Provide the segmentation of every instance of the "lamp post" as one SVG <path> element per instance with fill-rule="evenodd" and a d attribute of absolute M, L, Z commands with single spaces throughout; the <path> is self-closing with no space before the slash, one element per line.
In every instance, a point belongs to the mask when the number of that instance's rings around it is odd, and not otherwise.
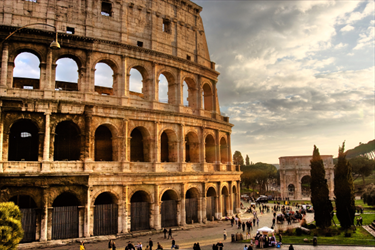
<path fill-rule="evenodd" d="M 34 25 L 43 25 L 51 27 L 55 29 L 55 35 L 56 33 L 55 41 L 54 41 L 50 44 L 50 48 L 54 50 L 60 49 L 60 44 L 58 42 L 58 37 L 57 28 L 55 26 L 43 23 L 31 23 L 33 24 L 28 24 L 17 29 L 10 34 L 2 41 L 1 41 L 0 45 L 1 45 L 10 37 L 17 32 L 27 27 Z"/>

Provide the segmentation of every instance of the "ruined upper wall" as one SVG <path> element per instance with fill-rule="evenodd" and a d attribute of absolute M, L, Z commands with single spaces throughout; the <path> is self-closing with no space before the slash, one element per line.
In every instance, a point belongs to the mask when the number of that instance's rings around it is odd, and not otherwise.
<path fill-rule="evenodd" d="M 280 170 L 293 169 L 310 169 L 310 161 L 312 158 L 311 154 L 310 156 L 289 156 L 281 157 L 279 158 Z M 333 156 L 331 155 L 321 155 L 321 158 L 325 167 L 325 168 L 329 168 L 333 167 Z"/>
<path fill-rule="evenodd" d="M 201 65 L 211 68 L 211 64 L 202 20 L 199 14 L 203 8 L 188 0 L 1 0 L 0 5 L 0 21 L 3 25 L 16 26 L 20 27 L 32 23 L 45 23 L 57 27 L 58 33 L 67 33 L 78 36 L 109 40 L 137 46 L 141 45 L 145 48 L 168 54 L 193 61 Z M 51 30 L 46 26 L 35 26 L 35 28 Z"/>

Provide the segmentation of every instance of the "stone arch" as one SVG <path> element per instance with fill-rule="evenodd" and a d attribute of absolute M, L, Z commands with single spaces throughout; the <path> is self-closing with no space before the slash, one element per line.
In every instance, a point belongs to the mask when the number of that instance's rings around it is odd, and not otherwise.
<path fill-rule="evenodd" d="M 94 76 L 94 88 L 95 92 L 100 94 L 103 95 L 116 95 L 117 93 L 116 91 L 118 86 L 118 82 L 119 68 L 117 64 L 114 60 L 108 58 L 102 57 L 97 59 L 95 64 L 93 64 L 95 73 Z M 112 78 L 112 86 L 109 82 L 109 84 L 97 83 L 96 80 L 96 72 L 98 64 L 102 63 L 106 65 L 111 69 L 113 73 Z"/>
<path fill-rule="evenodd" d="M 209 185 L 206 189 L 206 216 L 207 220 L 209 220 L 213 221 L 214 219 L 217 208 L 216 203 L 216 198 L 218 194 L 217 193 L 215 185 L 211 184 L 213 185 Z"/>
<path fill-rule="evenodd" d="M 220 140 L 220 159 L 222 164 L 227 164 L 228 160 L 228 147 L 227 142 L 225 138 L 226 137 L 222 137 Z"/>
<path fill-rule="evenodd" d="M 41 70 L 40 66 L 42 62 L 41 57 L 33 50 L 24 49 L 19 52 L 14 59 L 14 64 L 8 66 L 12 71 L 12 88 L 29 89 L 40 89 Z M 18 71 L 19 68 L 17 67 L 18 63 L 15 61 L 24 59 L 28 58 L 27 59 L 25 63 L 26 67 L 30 67 L 25 70 Z M 31 61 L 34 59 L 39 61 L 34 63 L 30 62 L 28 63 L 27 61 Z M 35 75 L 31 72 L 38 72 Z"/>
<path fill-rule="evenodd" d="M 39 129 L 37 125 L 33 121 L 29 119 L 17 119 L 9 128 L 9 136 L 8 157 L 8 161 L 38 161 L 39 151 Z"/>
<path fill-rule="evenodd" d="M 177 104 L 177 85 L 175 84 L 176 80 L 175 81 L 176 78 L 170 71 L 163 69 L 158 72 L 158 98 L 159 102 L 163 102 L 171 104 Z M 161 86 L 160 79 L 161 75 L 162 75 L 166 78 L 167 82 L 167 86 Z M 162 100 L 165 98 L 160 98 L 166 95 L 167 99 L 168 100 Z M 161 92 L 163 92 L 164 91 L 167 90 L 167 95 Z"/>
<path fill-rule="evenodd" d="M 114 202 L 114 203 L 118 205 L 120 200 L 120 195 L 112 190 L 108 189 L 99 189 L 101 190 L 96 190 L 96 191 L 91 193 L 91 202 L 90 206 L 94 206 L 95 204 L 96 199 L 102 194 L 105 193 L 109 193 L 112 198 Z"/>
<path fill-rule="evenodd" d="M 290 183 L 287 187 L 288 192 L 288 196 L 290 197 L 294 197 L 295 195 L 295 188 L 294 184 Z"/>
<path fill-rule="evenodd" d="M 127 72 L 128 72 L 129 80 L 129 94 L 141 97 L 147 100 L 150 100 L 152 95 L 151 91 L 152 87 L 149 78 L 150 78 L 150 74 L 144 66 L 143 66 L 139 63 L 135 63 L 131 66 L 129 66 Z M 141 90 L 140 92 L 132 90 L 132 85 L 134 85 L 134 83 L 132 83 L 131 74 L 131 70 L 133 69 L 137 70 L 140 74 L 142 78 L 141 82 L 142 82 Z"/>
<path fill-rule="evenodd" d="M 130 140 L 130 161 L 133 162 L 150 162 L 151 160 L 151 148 L 150 141 L 151 137 L 149 132 L 146 127 L 140 126 L 138 126 L 129 131 L 131 132 L 129 136 Z"/>
<path fill-rule="evenodd" d="M 161 228 L 166 227 L 177 226 L 177 207 L 179 199 L 180 198 L 177 192 L 173 189 L 166 189 L 161 195 Z"/>
<path fill-rule="evenodd" d="M 191 224 L 195 222 L 198 222 L 198 202 L 200 195 L 199 191 L 196 187 L 192 187 L 186 191 L 185 196 L 185 206 L 186 218 L 186 222 L 187 224 Z"/>
<path fill-rule="evenodd" d="M 167 192 L 170 191 L 172 191 L 168 193 L 173 194 L 171 197 L 175 200 L 181 200 L 181 197 L 179 196 L 179 192 L 173 188 L 169 187 L 170 188 L 166 188 L 161 191 L 163 192 L 160 192 L 159 197 L 159 201 L 163 201 L 162 200 L 163 195 Z"/>
<path fill-rule="evenodd" d="M 212 85 L 206 82 L 202 86 L 202 92 L 203 96 L 202 97 L 204 106 L 204 110 L 211 111 L 213 111 L 213 90 Z"/>
<path fill-rule="evenodd" d="M 54 151 L 54 161 L 69 160 L 80 160 L 81 141 L 80 134 L 81 134 L 80 129 L 77 124 L 70 120 L 66 120 L 59 122 L 56 126 L 55 130 Z"/>
<path fill-rule="evenodd" d="M 62 53 L 60 54 L 55 55 L 53 64 L 56 64 L 58 60 L 65 58 L 67 58 L 72 59 L 77 65 L 79 70 L 80 69 L 81 69 L 85 60 L 80 56 L 70 52 L 62 51 Z"/>
<path fill-rule="evenodd" d="M 18 55 L 25 52 L 33 54 L 38 58 L 40 62 L 44 62 L 44 58 L 46 57 L 46 53 L 41 51 L 39 48 L 34 48 L 36 47 L 30 48 L 26 46 L 20 45 L 22 47 L 17 47 L 16 49 L 12 50 L 10 48 L 9 53 L 9 62 L 13 62 L 13 64 L 15 60 Z M 19 46 L 18 44 L 17 46 Z"/>
<path fill-rule="evenodd" d="M 301 179 L 300 181 L 301 185 L 301 194 L 303 198 L 308 197 L 310 197 L 311 193 L 311 188 L 310 190 L 311 182 L 311 176 L 309 175 L 304 175 Z"/>
<path fill-rule="evenodd" d="M 185 136 L 185 162 L 199 163 L 199 158 L 200 158 L 199 154 L 200 150 L 200 146 L 198 136 L 195 132 L 196 131 L 189 131 Z"/>
<path fill-rule="evenodd" d="M 229 191 L 227 185 L 223 186 L 222 186 L 221 190 L 222 202 L 222 216 L 227 216 L 229 215 L 227 211 L 228 209 L 229 211 Z"/>
<path fill-rule="evenodd" d="M 210 163 L 214 163 L 215 159 L 215 149 L 216 145 L 215 140 L 213 135 L 209 133 L 209 134 L 206 135 L 205 140 L 205 162 Z"/>
<path fill-rule="evenodd" d="M 178 150 L 177 136 L 174 130 L 173 130 L 169 128 L 162 130 L 160 134 L 160 151 L 161 149 L 160 155 L 161 159 L 159 160 L 162 162 L 177 162 L 178 156 Z"/>
<path fill-rule="evenodd" d="M 115 153 L 117 148 L 116 145 L 116 141 L 112 138 L 115 138 L 117 134 L 117 130 L 115 128 L 112 124 L 100 124 L 95 130 L 95 161 L 113 161 L 117 160 L 116 154 Z"/>
<path fill-rule="evenodd" d="M 82 80 L 80 76 L 80 72 L 82 71 L 83 60 L 84 61 L 81 57 L 69 52 L 64 52 L 61 54 L 57 55 L 54 59 L 54 64 L 58 66 L 52 70 L 54 70 L 55 80 L 55 90 L 73 91 L 77 91 L 81 89 L 80 82 L 81 84 Z M 58 62 L 63 59 L 69 59 L 74 62 L 77 68 L 77 72 L 74 74 L 77 74 L 77 80 L 75 81 L 68 81 L 64 79 L 60 79 L 60 80 L 57 79 L 58 75 L 58 71 L 61 67 L 59 67 Z M 62 68 L 63 66 L 65 70 L 65 64 L 71 64 L 68 62 L 63 63 Z"/>
<path fill-rule="evenodd" d="M 214 184 L 210 185 L 206 188 L 206 196 L 217 196 L 217 192 L 216 188 Z"/>
<path fill-rule="evenodd" d="M 131 210 L 131 231 L 146 230 L 150 228 L 151 212 L 151 204 L 152 197 L 147 191 L 140 189 L 133 191 L 130 196 Z"/>
<path fill-rule="evenodd" d="M 197 109 L 199 107 L 198 104 L 198 94 L 197 85 L 195 80 L 189 76 L 185 76 L 182 81 L 181 86 L 183 86 L 183 82 L 185 82 L 187 84 L 188 90 L 188 95 L 187 99 L 188 103 L 188 106 L 193 109 Z M 181 95 L 182 96 L 183 96 L 182 92 Z M 183 89 L 183 87 L 180 88 Z"/>
<path fill-rule="evenodd" d="M 119 200 L 115 194 L 109 191 L 107 192 L 102 192 L 95 198 L 94 205 L 95 205 L 94 210 L 94 235 L 105 235 L 116 234 L 118 230 L 118 200 Z"/>

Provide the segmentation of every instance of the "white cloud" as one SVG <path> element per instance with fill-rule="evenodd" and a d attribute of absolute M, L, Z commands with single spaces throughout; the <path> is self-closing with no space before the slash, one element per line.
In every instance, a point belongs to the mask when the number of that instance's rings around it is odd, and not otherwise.
<path fill-rule="evenodd" d="M 340 44 L 338 44 L 333 48 L 336 49 L 340 49 L 345 47 L 349 44 L 338 43 Z"/>
<path fill-rule="evenodd" d="M 372 48 L 374 47 L 375 33 L 375 27 L 370 25 L 367 30 L 359 35 L 358 43 L 357 44 L 353 49 L 356 50 L 362 49 L 366 47 L 370 47 Z"/>
<path fill-rule="evenodd" d="M 339 31 L 344 32 L 348 32 L 355 29 L 354 28 L 354 27 L 350 25 L 347 25 L 345 26 Z"/>

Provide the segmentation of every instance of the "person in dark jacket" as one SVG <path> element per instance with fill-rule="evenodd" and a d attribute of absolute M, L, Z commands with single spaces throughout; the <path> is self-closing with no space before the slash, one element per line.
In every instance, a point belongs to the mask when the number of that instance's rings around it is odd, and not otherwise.
<path fill-rule="evenodd" d="M 174 249 L 175 247 L 175 241 L 172 237 L 172 241 L 171 245 L 172 243 L 171 249 Z"/>
<path fill-rule="evenodd" d="M 150 250 L 152 250 L 153 244 L 153 240 L 152 242 L 151 238 L 149 238 L 149 246 Z"/>
<path fill-rule="evenodd" d="M 168 240 L 170 236 L 172 239 L 172 231 L 170 227 L 168 234 Z"/>
<path fill-rule="evenodd" d="M 108 249 L 112 249 L 112 246 L 113 244 L 111 239 L 108 244 Z"/>
<path fill-rule="evenodd" d="M 223 250 L 223 243 L 219 242 L 218 241 L 217 246 L 218 250 Z"/>
<path fill-rule="evenodd" d="M 289 250 L 294 250 L 294 248 L 292 244 L 289 246 Z"/>
<path fill-rule="evenodd" d="M 164 239 L 166 239 L 166 235 L 168 231 L 167 230 L 165 227 L 163 230 L 164 235 Z"/>

